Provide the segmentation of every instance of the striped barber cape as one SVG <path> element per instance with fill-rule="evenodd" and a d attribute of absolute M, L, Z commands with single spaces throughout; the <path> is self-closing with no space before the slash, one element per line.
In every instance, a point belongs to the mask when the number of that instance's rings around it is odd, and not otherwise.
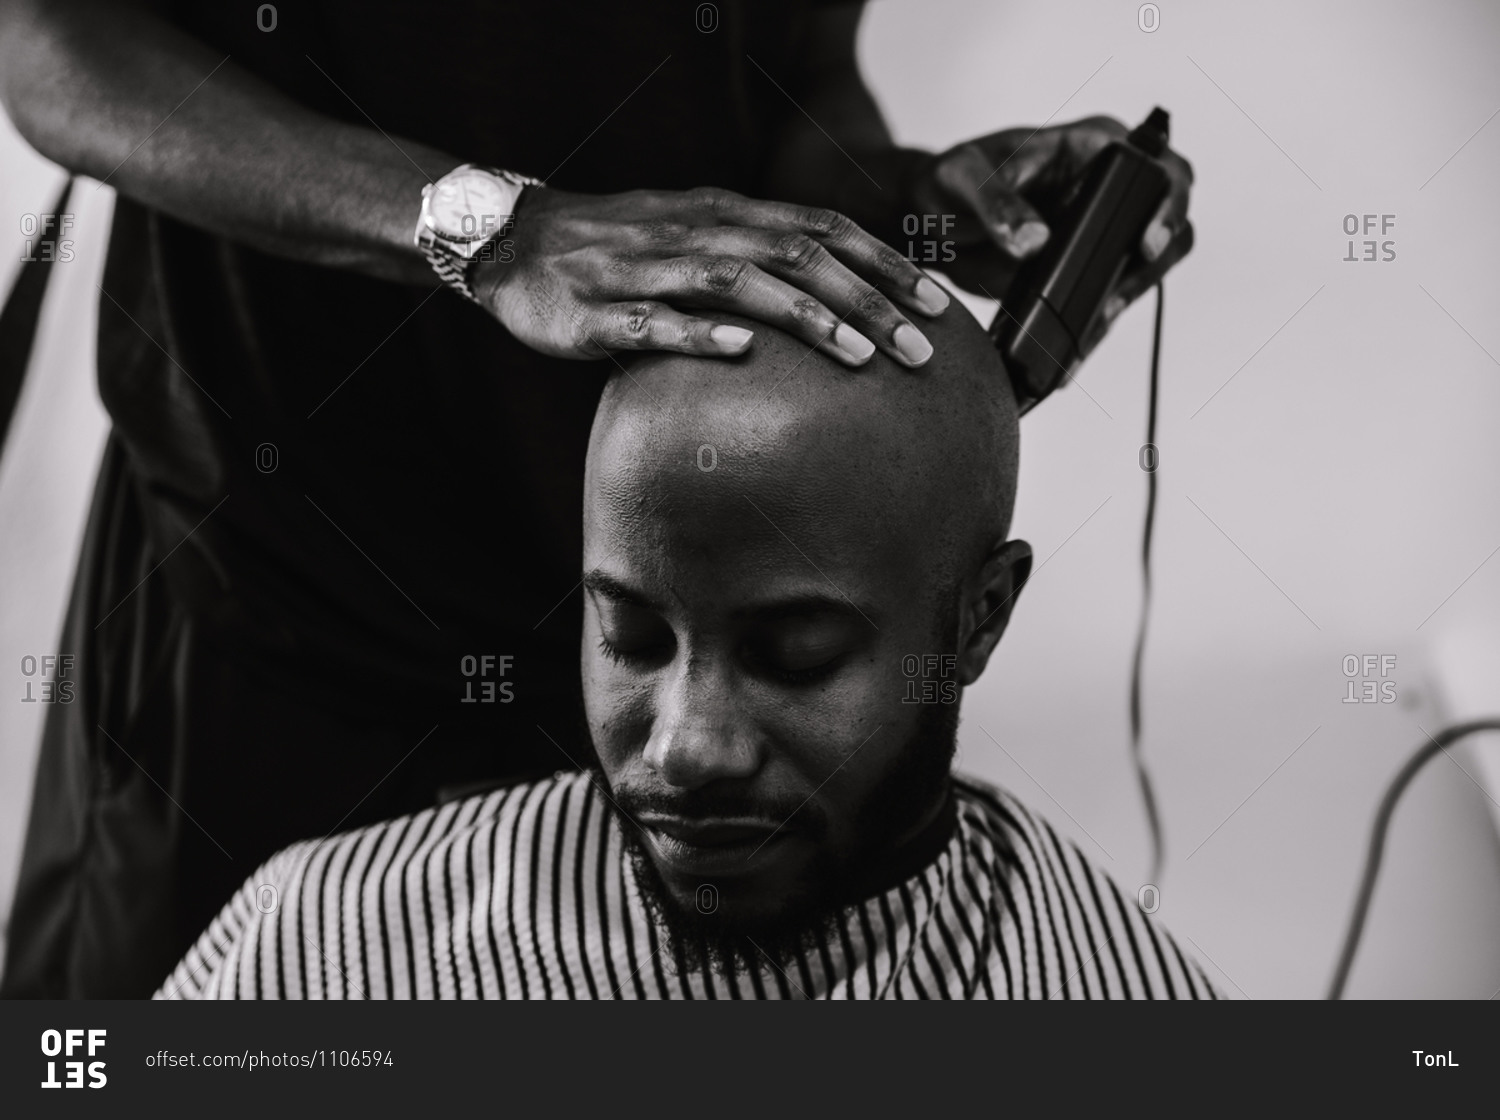
<path fill-rule="evenodd" d="M 1075 847 L 1005 792 L 971 779 L 954 778 L 956 822 L 948 843 L 927 867 L 892 889 L 846 909 L 832 928 L 782 969 L 766 958 L 756 970 L 681 970 L 640 895 L 616 818 L 590 774 L 574 773 L 475 796 L 374 826 L 285 848 L 248 879 L 162 986 L 156 998 L 645 998 L 1218 998 L 1201 969 L 1156 922 Z"/>

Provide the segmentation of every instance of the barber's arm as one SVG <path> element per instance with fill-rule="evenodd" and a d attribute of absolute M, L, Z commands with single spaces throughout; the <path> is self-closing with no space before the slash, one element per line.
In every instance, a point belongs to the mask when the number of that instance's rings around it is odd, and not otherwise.
<path fill-rule="evenodd" d="M 156 15 L 151 4 L 121 0 L 3 0 L 0 4 L 0 99 L 21 135 L 41 154 L 73 172 L 106 181 L 124 195 L 183 221 L 276 254 L 422 284 L 435 278 L 412 242 L 421 186 L 461 161 L 430 147 L 400 138 L 400 150 L 376 131 L 342 123 L 306 110 L 258 78 Z"/>
<path fill-rule="evenodd" d="M 184 221 L 271 252 L 414 284 L 436 279 L 412 240 L 422 188 L 464 161 L 457 155 L 313 113 L 160 17 L 150 0 L 0 0 L 0 99 L 20 132 L 40 153 L 74 172 L 106 180 L 121 193 Z M 859 365 L 878 347 L 910 365 L 925 359 L 928 348 L 911 321 L 940 311 L 947 298 L 915 266 L 841 216 L 828 210 L 751 200 L 725 191 L 638 191 L 603 197 L 535 187 L 521 196 L 511 252 L 473 268 L 470 280 L 483 303 L 520 339 L 538 350 L 563 357 L 595 358 L 612 349 L 661 349 L 710 354 L 738 354 L 751 343 L 742 329 L 714 326 L 716 308 L 780 326 L 843 362 Z"/>
<path fill-rule="evenodd" d="M 904 245 L 914 239 L 901 225 L 906 216 L 953 216 L 952 224 L 940 225 L 942 242 L 952 242 L 953 258 L 935 265 L 960 285 L 977 294 L 1003 295 L 1020 261 L 1037 253 L 1049 235 L 1048 218 L 1054 218 L 1091 158 L 1110 141 L 1124 139 L 1129 128 L 1110 117 L 1094 117 L 1056 126 L 1010 128 L 969 141 L 937 155 L 895 146 L 857 67 L 856 37 L 863 4 L 855 2 L 821 9 L 813 15 L 800 70 L 782 82 L 801 110 L 792 115 L 773 165 L 767 194 L 835 208 L 891 244 Z M 1105 308 L 1103 326 L 1167 272 L 1192 247 L 1192 228 L 1186 217 L 1193 169 L 1178 153 L 1168 149 L 1161 158 L 1170 180 L 1170 191 L 1142 238 L 1140 261 L 1122 276 Z"/>

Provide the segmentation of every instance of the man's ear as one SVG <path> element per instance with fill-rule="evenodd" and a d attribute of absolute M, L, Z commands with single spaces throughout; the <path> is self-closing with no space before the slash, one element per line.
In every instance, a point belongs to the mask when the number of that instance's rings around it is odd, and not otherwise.
<path fill-rule="evenodd" d="M 1008 623 L 1015 601 L 1031 572 L 1033 555 L 1029 544 L 1023 540 L 998 541 L 988 555 L 962 606 L 958 674 L 962 686 L 966 687 L 976 681 L 984 670 Z"/>

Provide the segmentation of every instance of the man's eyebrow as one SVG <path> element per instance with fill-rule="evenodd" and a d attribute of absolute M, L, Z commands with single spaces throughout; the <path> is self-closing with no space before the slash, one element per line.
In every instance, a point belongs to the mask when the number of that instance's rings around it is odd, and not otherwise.
<path fill-rule="evenodd" d="M 660 611 L 662 607 L 653 599 L 600 569 L 592 569 L 583 574 L 581 582 L 588 591 L 614 601 L 645 607 Z"/>
<path fill-rule="evenodd" d="M 786 596 L 744 608 L 734 612 L 737 617 L 769 622 L 828 614 L 859 619 L 874 626 L 870 616 L 875 610 L 872 604 L 862 607 L 842 595 L 810 591 Z M 661 612 L 663 606 L 651 597 L 600 569 L 592 569 L 583 574 L 581 582 L 586 589 L 611 601 L 644 607 Z"/>
<path fill-rule="evenodd" d="M 842 595 L 808 592 L 776 599 L 744 609 L 735 613 L 765 621 L 775 621 L 830 614 L 859 619 L 868 623 L 873 606 L 863 608 Z"/>

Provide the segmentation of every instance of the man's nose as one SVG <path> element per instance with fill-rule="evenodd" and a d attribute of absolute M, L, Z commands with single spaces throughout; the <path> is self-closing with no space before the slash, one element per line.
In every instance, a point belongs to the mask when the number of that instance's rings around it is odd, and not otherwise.
<path fill-rule="evenodd" d="M 733 684 L 724 668 L 690 661 L 681 667 L 659 698 L 655 722 L 645 750 L 645 761 L 673 786 L 691 790 L 721 779 L 748 778 L 760 768 L 764 759 L 759 737 L 736 703 Z"/>

